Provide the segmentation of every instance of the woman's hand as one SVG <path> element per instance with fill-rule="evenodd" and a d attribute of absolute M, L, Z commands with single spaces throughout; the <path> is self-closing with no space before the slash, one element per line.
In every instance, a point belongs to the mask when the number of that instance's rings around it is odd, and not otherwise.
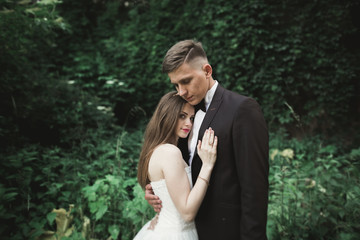
<path fill-rule="evenodd" d="M 218 138 L 214 135 L 214 131 L 210 128 L 205 131 L 202 141 L 200 139 L 197 146 L 197 152 L 201 159 L 204 167 L 209 167 L 212 169 L 216 161 L 217 153 L 217 148 Z"/>

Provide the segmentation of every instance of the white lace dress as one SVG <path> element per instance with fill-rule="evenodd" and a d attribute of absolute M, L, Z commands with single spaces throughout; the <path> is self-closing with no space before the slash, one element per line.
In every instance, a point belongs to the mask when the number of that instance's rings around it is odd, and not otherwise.
<path fill-rule="evenodd" d="M 180 214 L 177 210 L 171 198 L 166 186 L 165 179 L 163 179 L 155 182 L 151 182 L 151 185 L 155 194 L 161 199 L 162 203 L 162 207 L 161 211 L 159 215 L 158 222 L 153 230 L 148 229 L 150 224 L 150 221 L 144 225 L 142 229 L 138 233 L 133 240 L 198 240 L 198 237 L 194 221 L 186 222 L 182 219 Z M 189 179 L 190 185 L 192 185 L 191 176 L 191 170 L 190 166 L 185 168 Z"/>

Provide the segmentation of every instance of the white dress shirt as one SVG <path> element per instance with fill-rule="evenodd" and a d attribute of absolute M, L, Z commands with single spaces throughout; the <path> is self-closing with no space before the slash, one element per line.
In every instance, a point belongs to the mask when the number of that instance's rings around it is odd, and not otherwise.
<path fill-rule="evenodd" d="M 194 156 L 194 154 L 196 149 L 198 136 L 200 128 L 206 113 L 200 109 L 196 112 L 195 116 L 192 130 L 189 137 L 188 142 L 188 147 L 190 155 L 189 162 L 190 167 Z M 210 105 L 216 90 L 218 83 L 216 80 L 215 83 L 210 90 L 208 90 L 204 99 L 206 111 L 207 111 Z"/>

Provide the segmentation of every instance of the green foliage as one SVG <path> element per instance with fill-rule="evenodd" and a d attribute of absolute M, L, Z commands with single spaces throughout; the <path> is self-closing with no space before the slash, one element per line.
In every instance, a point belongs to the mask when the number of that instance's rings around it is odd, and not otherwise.
<path fill-rule="evenodd" d="M 103 235 L 122 236 L 124 240 L 130 238 L 151 215 L 153 211 L 144 199 L 144 193 L 137 183 L 134 162 L 139 154 L 142 131 L 138 131 L 130 133 L 120 129 L 112 129 L 120 133 L 118 138 L 110 138 L 98 132 L 88 133 L 88 138 L 81 143 L 78 148 L 74 148 L 69 151 L 56 147 L 50 148 L 37 145 L 31 145 L 11 154 L 1 154 L 0 173 L 2 177 L 0 186 L 1 198 L 0 210 L 1 218 L 7 221 L 8 225 L 3 225 L 0 229 L 0 236 L 8 236 L 14 239 L 34 238 L 41 235 L 45 229 L 54 230 L 54 215 L 50 213 L 52 209 L 61 207 L 66 208 L 70 204 L 75 204 L 75 227 L 74 236 L 81 231 L 85 216 L 89 217 L 92 227 L 89 231 L 89 235 L 102 239 Z"/>
<path fill-rule="evenodd" d="M 300 142 L 295 140 L 277 142 L 278 138 L 272 141 L 270 176 L 270 196 L 268 230 L 269 238 L 275 239 L 357 239 L 360 226 L 357 220 L 360 216 L 360 205 L 358 200 L 360 196 L 359 179 L 360 174 L 359 161 L 359 155 L 352 158 L 352 154 L 338 155 L 336 146 L 323 146 L 319 140 L 304 140 Z M 289 147 L 281 151 L 285 146 Z"/>
<path fill-rule="evenodd" d="M 62 141 L 69 143 L 69 135 L 61 130 L 78 123 L 82 116 L 79 112 L 87 114 L 89 108 L 86 103 L 89 94 L 73 88 L 70 89 L 67 82 L 57 78 L 55 69 L 57 50 L 55 40 L 59 33 L 63 32 L 67 26 L 62 18 L 58 16 L 56 9 L 57 1 L 43 1 L 33 4 L 29 1 L 2 1 L 0 7 L 6 10 L 0 12 L 1 41 L 0 46 L 0 64 L 2 68 L 0 82 L 1 99 L 0 106 L 0 141 L 3 146 L 22 145 L 27 142 L 40 142 L 44 144 L 56 144 Z M 80 130 L 77 127 L 74 131 Z"/>
<path fill-rule="evenodd" d="M 0 236 L 4 239 L 35 239 L 48 230 L 55 232 L 53 208 L 65 208 L 74 203 L 72 235 L 61 239 L 83 239 L 83 234 L 92 239 L 131 239 L 136 233 L 154 214 L 145 200 L 143 191 L 136 182 L 136 169 L 145 123 L 162 95 L 172 88 L 167 77 L 161 73 L 161 63 L 167 49 L 181 39 L 194 38 L 203 43 L 214 71 L 214 77 L 224 86 L 239 93 L 251 96 L 260 102 L 272 134 L 271 141 L 270 197 L 268 230 L 270 239 L 359 239 L 359 164 L 360 156 L 358 126 L 359 50 L 357 46 L 359 29 L 356 14 L 360 6 L 355 0 L 337 1 L 215 1 L 211 0 L 179 1 L 114 1 L 0 0 L 0 185 L 0 218 L 5 224 L 0 225 Z M 303 141 L 295 140 L 292 136 L 304 137 Z M 278 130 L 285 128 L 289 136 Z"/>
<path fill-rule="evenodd" d="M 337 132 L 338 128 L 334 128 L 335 124 L 342 129 L 356 123 L 357 117 L 350 112 L 357 112 L 357 98 L 355 89 L 359 87 L 356 81 L 359 77 L 359 50 L 351 39 L 359 32 L 352 11 L 360 6 L 354 1 L 318 1 L 314 2 L 292 1 L 210 1 L 173 2 L 169 1 L 130 1 L 125 3 L 121 1 L 111 1 L 105 5 L 89 4 L 85 14 L 91 16 L 82 23 L 92 28 L 90 33 L 84 28 L 78 30 L 85 34 L 90 34 L 90 38 L 84 42 L 71 42 L 72 54 L 77 55 L 69 59 L 65 73 L 69 74 L 69 78 L 76 79 L 81 86 L 88 86 L 89 78 L 98 80 L 91 82 L 100 96 L 106 85 L 104 79 L 118 80 L 123 86 L 113 86 L 114 93 L 103 94 L 117 102 L 117 106 L 122 105 L 127 97 L 130 107 L 120 109 L 127 111 L 134 106 L 139 106 L 147 112 L 151 112 L 156 102 L 148 99 L 158 99 L 170 86 L 166 77 L 160 73 L 162 59 L 167 49 L 178 40 L 189 38 L 194 38 L 202 41 L 214 70 L 214 76 L 227 88 L 256 98 L 261 104 L 270 127 L 275 130 L 279 125 L 287 125 L 293 134 L 321 132 Z M 77 7 L 80 3 L 64 1 L 62 11 Z M 294 118 L 289 106 L 293 109 L 299 118 Z"/>
<path fill-rule="evenodd" d="M 84 187 L 82 190 L 83 194 L 88 203 L 87 205 L 90 211 L 91 219 L 96 223 L 93 234 L 96 236 L 100 237 L 107 231 L 114 239 L 118 239 L 119 234 L 121 235 L 121 239 L 131 239 L 139 228 L 144 224 L 145 220 L 149 220 L 153 211 L 144 198 L 144 192 L 137 183 L 135 178 L 129 178 L 125 181 L 123 176 L 106 175 L 104 179 L 99 179 L 91 186 Z M 132 189 L 132 191 L 127 191 Z"/>

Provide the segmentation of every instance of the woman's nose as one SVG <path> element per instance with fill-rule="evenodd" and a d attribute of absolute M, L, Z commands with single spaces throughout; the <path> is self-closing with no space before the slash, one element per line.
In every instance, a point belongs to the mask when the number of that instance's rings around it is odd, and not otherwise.
<path fill-rule="evenodd" d="M 187 118 L 186 123 L 188 126 L 192 126 L 192 122 L 190 118 Z"/>

